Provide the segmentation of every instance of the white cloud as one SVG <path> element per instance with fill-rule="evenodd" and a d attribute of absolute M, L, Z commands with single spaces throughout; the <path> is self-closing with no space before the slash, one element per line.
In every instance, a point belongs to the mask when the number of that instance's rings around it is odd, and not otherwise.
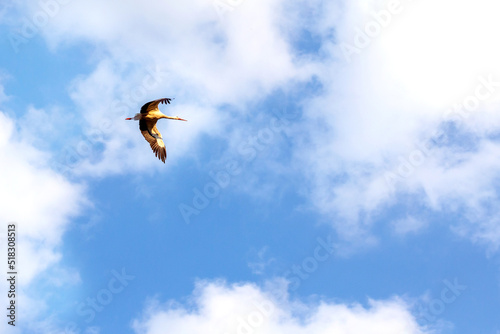
<path fill-rule="evenodd" d="M 212 0 L 192 0 L 181 3 L 171 2 L 165 3 L 155 2 L 145 6 L 134 0 L 123 1 L 119 9 L 115 5 L 94 1 L 84 3 L 72 2 L 55 18 L 53 27 L 45 32 L 46 38 L 56 44 L 82 39 L 91 42 L 99 41 L 101 47 L 110 51 L 112 60 L 124 64 L 146 64 L 152 60 L 168 71 L 178 83 L 175 88 L 195 92 L 199 99 L 209 102 L 239 103 L 255 96 L 257 92 L 270 88 L 294 76 L 296 70 L 293 65 L 287 46 L 276 25 L 280 7 L 283 2 L 279 0 L 265 1 L 244 1 L 223 17 L 219 17 Z"/>
<path fill-rule="evenodd" d="M 268 267 L 277 260 L 268 254 L 269 252 L 269 246 L 264 246 L 259 249 L 252 249 L 249 253 L 250 259 L 247 264 L 251 270 L 253 274 L 258 275 L 263 275 Z"/>
<path fill-rule="evenodd" d="M 500 203 L 496 186 L 500 162 L 495 157 L 500 143 L 495 137 L 500 129 L 500 116 L 493 111 L 500 107 L 500 67 L 496 60 L 500 55 L 500 47 L 491 43 L 500 25 L 491 15 L 500 7 L 493 1 L 463 2 L 401 1 L 399 11 L 371 37 L 364 37 L 366 46 L 361 43 L 360 31 L 376 26 L 382 11 L 388 11 L 391 1 L 360 1 L 345 3 L 340 17 L 337 10 L 327 11 L 310 30 L 323 32 L 322 53 L 327 56 L 319 76 L 326 93 L 311 100 L 305 112 L 308 136 L 301 150 L 297 151 L 298 163 L 304 166 L 310 181 L 313 203 L 322 213 L 332 216 L 339 234 L 352 239 L 367 232 L 380 213 L 397 202 L 400 196 L 408 194 L 431 209 L 452 212 L 468 211 L 466 225 L 474 239 L 498 248 L 500 241 L 489 207 Z M 466 105 L 471 111 L 452 112 L 455 104 Z M 455 129 L 449 127 L 443 132 L 444 120 L 455 120 Z M 347 53 L 341 49 L 347 45 L 356 47 L 357 52 Z M 397 173 L 397 183 L 393 184 L 387 172 Z M 326 39 L 330 30 L 336 31 L 335 38 Z M 492 83 L 484 86 L 489 77 Z M 400 175 L 406 168 L 410 172 Z M 451 14 L 449 8 L 457 9 Z"/>
<path fill-rule="evenodd" d="M 83 206 L 87 203 L 83 186 L 70 182 L 50 169 L 48 165 L 50 159 L 49 155 L 32 147 L 19 136 L 19 126 L 4 114 L 0 112 L 0 176 L 0 218 L 2 222 L 1 248 L 2 258 L 6 258 L 6 240 L 7 223 L 13 222 L 17 224 L 17 235 L 16 270 L 19 274 L 17 279 L 18 304 L 27 305 L 23 308 L 22 317 L 29 322 L 45 311 L 45 302 L 37 295 L 33 295 L 29 288 L 33 284 L 41 282 L 35 279 L 41 277 L 44 272 L 51 270 L 56 273 L 65 273 L 65 277 L 57 277 L 53 278 L 49 275 L 44 277 L 47 286 L 59 286 L 63 284 L 73 284 L 80 280 L 77 272 L 59 267 L 58 263 L 62 256 L 58 249 L 63 234 L 67 228 L 71 218 L 79 214 Z M 3 292 L 6 283 L 1 282 Z M 7 322 L 2 322 L 2 326 Z"/>
<path fill-rule="evenodd" d="M 228 285 L 223 282 L 199 282 L 186 306 L 173 301 L 163 305 L 156 302 L 150 302 L 144 313 L 143 318 L 134 321 L 133 327 L 138 334 L 151 334 L 168 332 L 193 334 L 198 333 L 253 333 L 257 334 L 274 333 L 309 334 L 332 333 L 385 333 L 405 334 L 432 333 L 418 325 L 407 304 L 398 298 L 382 301 L 369 300 L 368 306 L 322 301 L 314 303 L 305 303 L 289 300 L 286 296 L 286 292 L 280 296 L 275 295 L 277 290 L 268 291 L 251 284 L 240 284 Z M 286 291 L 286 283 L 279 283 L 281 291 Z"/>
<path fill-rule="evenodd" d="M 0 159 L 5 162 L 0 165 L 0 199 L 0 220 L 7 222 L 16 222 L 21 236 L 19 248 L 21 258 L 22 274 L 22 283 L 29 283 L 35 275 L 57 261 L 60 256 L 54 249 L 59 243 L 69 219 L 79 213 L 82 205 L 86 202 L 82 186 L 71 183 L 48 168 L 48 155 L 26 144 L 16 136 L 17 130 L 13 121 L 0 112 L 1 133 L 0 140 Z"/>
<path fill-rule="evenodd" d="M 410 216 L 405 217 L 407 218 L 397 220 L 393 222 L 392 223 L 394 229 L 397 234 L 401 235 L 405 235 L 411 233 L 415 233 L 420 231 L 427 226 L 427 221 Z"/>

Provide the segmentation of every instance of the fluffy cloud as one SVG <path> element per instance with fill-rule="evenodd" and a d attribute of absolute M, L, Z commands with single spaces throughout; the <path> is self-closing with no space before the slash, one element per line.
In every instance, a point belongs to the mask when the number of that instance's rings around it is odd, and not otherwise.
<path fill-rule="evenodd" d="M 367 307 L 357 304 L 348 305 L 339 303 L 322 301 L 312 304 L 289 300 L 286 296 L 286 284 L 282 283 L 271 284 L 278 290 L 269 291 L 250 284 L 228 285 L 223 282 L 199 282 L 187 305 L 182 305 L 172 301 L 163 305 L 151 301 L 142 318 L 134 321 L 133 326 L 138 334 L 151 334 L 169 332 L 196 334 L 194 333 L 292 333 L 296 334 L 305 333 L 315 334 L 328 333 L 391 333 L 404 334 L 431 333 L 419 326 L 410 312 L 406 303 L 397 298 L 384 301 L 369 300 Z M 284 292 L 277 295 L 276 291 Z"/>
<path fill-rule="evenodd" d="M 42 273 L 48 270 L 54 270 L 59 274 L 55 280 L 45 276 L 47 286 L 60 286 L 61 284 L 74 283 L 79 280 L 78 273 L 69 271 L 57 265 L 62 256 L 58 250 L 62 236 L 68 225 L 71 218 L 80 213 L 82 208 L 87 202 L 83 187 L 77 184 L 72 183 L 53 171 L 48 166 L 50 156 L 36 149 L 18 136 L 19 128 L 12 119 L 8 118 L 4 113 L 0 112 L 0 187 L 0 221 L 2 221 L 1 252 L 2 258 L 6 258 L 6 238 L 7 224 L 11 222 L 17 224 L 17 270 L 19 274 L 17 283 L 18 303 L 28 305 L 23 310 L 23 318 L 28 322 L 36 318 L 37 314 L 44 311 L 44 303 L 38 300 L 39 296 L 28 294 L 29 288 Z M 2 282 L 2 292 L 6 283 Z M 68 278 L 63 283 L 63 277 Z M 3 321 L 1 327 L 7 324 Z"/>
<path fill-rule="evenodd" d="M 48 155 L 19 140 L 16 136 L 17 130 L 13 121 L 0 112 L 0 157 L 3 162 L 0 166 L 0 199 L 0 219 L 5 222 L 14 222 L 18 224 L 19 232 L 21 236 L 19 250 L 20 251 L 23 283 L 29 283 L 37 273 L 58 260 L 60 256 L 54 249 L 59 243 L 69 219 L 79 213 L 82 206 L 86 201 L 83 188 L 68 181 L 48 168 Z"/>
<path fill-rule="evenodd" d="M 191 0 L 182 4 L 171 1 L 166 3 L 155 2 L 145 6 L 136 1 L 127 0 L 118 8 L 111 4 L 104 4 L 98 1 L 83 4 L 75 2 L 68 4 L 53 21 L 53 26 L 44 33 L 47 39 L 56 45 L 77 40 L 82 40 L 91 42 L 100 41 L 99 45 L 110 53 L 110 57 L 116 62 L 143 65 L 152 60 L 163 67 L 179 83 L 172 88 L 194 91 L 199 100 L 206 102 L 238 103 L 254 97 L 256 93 L 269 89 L 293 77 L 296 73 L 288 47 L 278 27 L 281 0 L 265 1 L 244 1 L 234 2 L 231 9 L 221 14 L 215 2 L 211 0 Z"/>
<path fill-rule="evenodd" d="M 451 1 L 365 1 L 345 3 L 340 17 L 337 10 L 327 11 L 310 29 L 323 35 L 322 54 L 326 56 L 319 77 L 324 86 L 325 93 L 311 100 L 305 114 L 310 126 L 305 137 L 303 149 L 298 151 L 299 162 L 307 168 L 313 202 L 318 209 L 334 218 L 336 229 L 347 238 L 355 238 L 369 230 L 379 214 L 406 195 L 430 209 L 466 214 L 468 220 L 455 229 L 459 231 L 469 230 L 474 239 L 495 248 L 500 245 L 497 228 L 490 208 L 500 202 L 497 187 L 499 161 L 495 158 L 500 145 L 496 135 L 500 128 L 500 116 L 494 112 L 500 105 L 500 68 L 496 60 L 500 55 L 500 48 L 490 42 L 500 25 L 491 15 L 500 5 L 489 1 L 455 3 Z M 328 39 L 328 32 L 334 30 L 336 37 Z"/>

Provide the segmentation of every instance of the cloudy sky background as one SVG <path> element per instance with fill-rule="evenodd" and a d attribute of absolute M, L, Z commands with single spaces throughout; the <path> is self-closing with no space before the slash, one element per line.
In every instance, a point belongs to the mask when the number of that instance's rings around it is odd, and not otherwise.
<path fill-rule="evenodd" d="M 0 329 L 9 333 L 456 333 L 498 333 L 500 299 L 499 250 L 500 85 L 499 4 L 492 0 L 461 1 L 375 1 L 194 0 L 173 2 L 47 0 L 43 1 L 4 1 L 0 8 L 1 29 L 0 98 L 0 215 L 3 246 L 8 222 L 17 222 L 19 265 L 17 328 L 13 329 L 3 319 Z M 157 161 L 133 122 L 125 122 L 147 101 L 162 97 L 175 97 L 171 105 L 160 107 L 166 114 L 186 118 L 189 122 L 161 121 L 158 126 L 168 147 L 167 164 Z M 6 306 L 5 280 L 0 286 Z"/>

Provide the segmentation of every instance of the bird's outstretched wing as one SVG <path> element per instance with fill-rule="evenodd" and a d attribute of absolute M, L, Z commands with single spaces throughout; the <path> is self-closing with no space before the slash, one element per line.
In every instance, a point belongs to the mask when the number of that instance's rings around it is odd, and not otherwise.
<path fill-rule="evenodd" d="M 167 156 L 166 148 L 162 139 L 161 134 L 158 130 L 156 126 L 156 120 L 149 121 L 145 120 L 140 120 L 139 123 L 140 130 L 145 139 L 149 142 L 152 149 L 155 154 L 161 161 L 165 163 Z"/>
<path fill-rule="evenodd" d="M 171 98 L 161 98 L 163 99 L 159 99 L 148 102 L 141 107 L 140 113 L 142 114 L 147 113 L 158 108 L 158 105 L 161 103 L 170 104 L 170 101 L 173 99 Z"/>

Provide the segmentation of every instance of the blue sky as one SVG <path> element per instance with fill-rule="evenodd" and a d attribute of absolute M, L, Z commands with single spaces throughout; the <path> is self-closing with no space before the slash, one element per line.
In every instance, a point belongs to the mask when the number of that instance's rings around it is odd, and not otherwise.
<path fill-rule="evenodd" d="M 402 1 L 362 0 L 357 1 L 203 0 L 148 2 L 79 0 L 8 1 L 1 4 L 0 103 L 0 200 L 1 244 L 5 246 L 8 222 L 17 223 L 19 265 L 16 327 L 0 322 L 1 333 L 212 333 L 217 334 L 322 333 L 500 333 L 500 256 L 499 186 L 500 148 L 500 48 L 495 43 L 500 26 L 496 1 Z M 158 123 L 168 150 L 166 165 L 157 160 L 134 122 L 124 121 L 150 100 L 173 96 L 172 104 L 159 106 L 165 114 L 185 118 L 188 122 L 163 120 Z M 6 280 L 0 285 L 3 304 L 8 304 Z"/>

